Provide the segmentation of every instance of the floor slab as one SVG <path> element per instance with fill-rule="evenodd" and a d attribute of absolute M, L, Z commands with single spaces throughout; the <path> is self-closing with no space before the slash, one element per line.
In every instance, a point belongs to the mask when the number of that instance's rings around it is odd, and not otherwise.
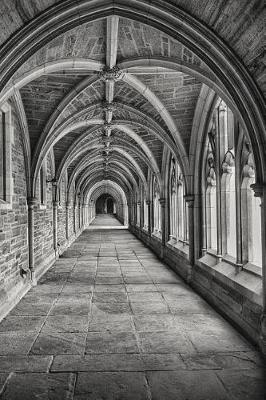
<path fill-rule="evenodd" d="M 96 217 L 93 226 L 84 231 L 74 243 L 0 324 L 0 399 L 53 399 L 158 400 L 264 400 L 266 364 L 256 349 L 216 312 L 178 276 L 127 230 L 111 216 Z"/>

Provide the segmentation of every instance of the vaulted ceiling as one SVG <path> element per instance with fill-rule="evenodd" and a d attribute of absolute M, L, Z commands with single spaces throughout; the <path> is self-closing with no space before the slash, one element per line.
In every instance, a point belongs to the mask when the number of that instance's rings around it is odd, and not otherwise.
<path fill-rule="evenodd" d="M 87 170 L 94 171 L 100 179 L 116 176 L 122 184 L 122 175 L 128 184 L 123 186 L 126 190 L 147 181 L 148 171 L 160 175 L 164 148 L 166 144 L 173 150 L 177 150 L 180 145 L 187 154 L 189 150 L 190 137 L 195 109 L 203 83 L 194 76 L 162 66 L 160 60 L 169 60 L 173 59 L 193 64 L 203 71 L 208 71 L 207 67 L 190 51 L 178 42 L 146 25 L 116 16 L 112 16 L 90 23 L 86 23 L 58 37 L 36 53 L 28 63 L 20 69 L 24 71 L 43 62 L 71 58 L 89 59 L 97 62 L 95 70 L 93 66 L 83 71 L 72 69 L 60 69 L 55 72 L 42 74 L 19 89 L 27 120 L 32 154 L 36 152 L 42 139 L 44 144 L 49 142 L 53 151 L 58 179 L 66 168 L 70 179 L 73 174 L 77 182 L 88 176 Z M 148 60 L 154 60 L 153 66 Z M 127 67 L 122 66 L 126 61 Z"/>
<path fill-rule="evenodd" d="M 121 16 L 113 15 L 81 24 L 55 37 L 36 51 L 15 73 L 12 79 L 6 86 L 7 92 L 13 84 L 25 111 L 33 165 L 41 153 L 53 152 L 57 180 L 67 170 L 69 179 L 81 186 L 85 186 L 89 176 L 94 180 L 110 179 L 119 183 L 125 191 L 129 191 L 141 183 L 145 185 L 150 171 L 160 178 L 164 149 L 168 148 L 177 155 L 181 164 L 189 154 L 197 107 L 202 97 L 202 92 L 208 87 L 216 90 L 218 86 L 226 98 L 231 98 L 219 78 L 210 67 L 180 41 L 144 23 Z M 260 82 L 261 76 L 258 72 L 261 58 L 260 36 L 262 30 L 259 13 L 260 2 L 250 1 L 246 3 L 244 20 L 242 2 L 221 2 L 206 0 L 199 5 L 197 1 L 174 1 L 191 14 L 208 24 L 222 37 L 229 38 L 232 45 L 239 54 L 243 55 L 247 65 Z M 25 0 L 15 3 L 11 0 L 8 4 L 13 4 L 13 23 L 9 27 L 10 32 L 43 11 L 43 2 Z M 253 65 L 246 55 L 250 50 L 239 38 L 251 31 L 253 25 L 253 34 L 258 35 L 254 50 Z M 236 24 L 232 23 L 231 9 L 238 4 L 239 8 L 232 10 L 239 19 Z M 258 20 L 254 26 L 248 17 L 248 13 Z M 3 2 L 0 6 L 6 12 L 7 3 Z M 245 32 L 240 23 L 245 20 Z M 48 5 L 53 5 L 56 1 L 50 0 Z M 7 14 L 12 16 L 12 6 Z M 7 18 L 1 22 L 6 25 Z M 8 32 L 7 26 L 3 32 Z"/>

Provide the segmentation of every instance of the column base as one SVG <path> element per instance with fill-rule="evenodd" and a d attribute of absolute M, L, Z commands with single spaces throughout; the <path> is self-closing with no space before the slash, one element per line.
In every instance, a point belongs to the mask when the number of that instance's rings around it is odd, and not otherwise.
<path fill-rule="evenodd" d="M 30 277 L 31 285 L 33 286 L 37 286 L 37 280 L 35 276 L 35 272 L 32 268 L 30 271 Z"/>

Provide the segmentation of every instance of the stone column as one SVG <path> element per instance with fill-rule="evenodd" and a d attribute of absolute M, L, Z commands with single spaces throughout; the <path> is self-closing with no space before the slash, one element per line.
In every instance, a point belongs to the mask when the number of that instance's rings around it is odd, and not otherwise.
<path fill-rule="evenodd" d="M 160 198 L 159 201 L 161 209 L 161 222 L 160 220 L 161 226 L 161 239 L 162 243 L 161 254 L 161 258 L 163 258 L 164 254 L 164 249 L 166 241 L 166 227 L 165 208 L 166 202 L 165 198 Z"/>
<path fill-rule="evenodd" d="M 189 233 L 189 260 L 192 267 L 193 267 L 195 261 L 194 254 L 194 195 L 185 195 L 184 197 L 186 202 L 188 205 L 188 214 L 187 219 L 188 217 Z"/>
<path fill-rule="evenodd" d="M 166 223 L 165 212 L 165 208 L 166 202 L 165 198 L 160 198 L 159 201 L 161 209 L 161 222 L 160 220 L 161 226 L 161 231 L 162 241 L 162 245 L 165 246 L 166 239 L 165 236 L 166 229 L 165 225 Z"/>
<path fill-rule="evenodd" d="M 76 236 L 76 208 L 77 206 L 75 202 L 73 205 L 73 232 Z"/>
<path fill-rule="evenodd" d="M 140 205 L 140 229 L 143 229 L 144 223 L 144 210 L 143 203 L 141 200 Z"/>
<path fill-rule="evenodd" d="M 251 186 L 254 191 L 255 197 L 261 197 L 261 225 L 262 247 L 262 275 L 263 297 L 263 309 L 261 317 L 260 341 L 260 346 L 262 351 L 266 356 L 266 184 L 253 184 Z"/>
<path fill-rule="evenodd" d="M 194 261 L 200 257 L 205 255 L 207 251 L 206 234 L 206 217 L 205 202 L 205 198 L 204 194 L 202 195 L 198 194 L 194 196 L 194 211 L 193 213 L 194 217 L 193 226 L 194 248 Z"/>
<path fill-rule="evenodd" d="M 36 204 L 37 199 L 33 197 L 27 199 L 28 211 L 28 242 L 29 260 L 30 278 L 32 282 L 32 284 L 36 285 L 35 273 L 34 252 L 34 207 Z"/>
<path fill-rule="evenodd" d="M 148 205 L 148 230 L 149 236 L 151 236 L 152 222 L 151 207 L 151 202 L 150 200 L 146 200 L 146 204 Z"/>
<path fill-rule="evenodd" d="M 55 254 L 56 259 L 58 255 L 58 203 L 59 205 L 58 201 L 53 200 L 53 242 Z"/>
<path fill-rule="evenodd" d="M 71 209 L 71 205 L 68 201 L 66 204 L 66 238 L 68 241 L 69 237 L 69 210 Z"/>

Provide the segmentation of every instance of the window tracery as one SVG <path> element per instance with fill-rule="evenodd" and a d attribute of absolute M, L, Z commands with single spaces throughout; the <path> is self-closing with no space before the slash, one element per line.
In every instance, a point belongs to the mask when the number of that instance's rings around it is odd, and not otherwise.
<path fill-rule="evenodd" d="M 254 159 L 251 148 L 244 133 L 236 122 L 231 111 L 224 102 L 219 100 L 214 108 L 211 118 L 205 144 L 205 165 L 202 189 L 204 194 L 202 215 L 204 236 L 203 241 L 203 255 L 206 250 L 215 253 L 218 258 L 227 258 L 236 263 L 242 265 L 249 263 L 261 266 L 261 231 L 260 198 L 254 196 L 252 186 L 255 182 L 256 173 Z"/>

